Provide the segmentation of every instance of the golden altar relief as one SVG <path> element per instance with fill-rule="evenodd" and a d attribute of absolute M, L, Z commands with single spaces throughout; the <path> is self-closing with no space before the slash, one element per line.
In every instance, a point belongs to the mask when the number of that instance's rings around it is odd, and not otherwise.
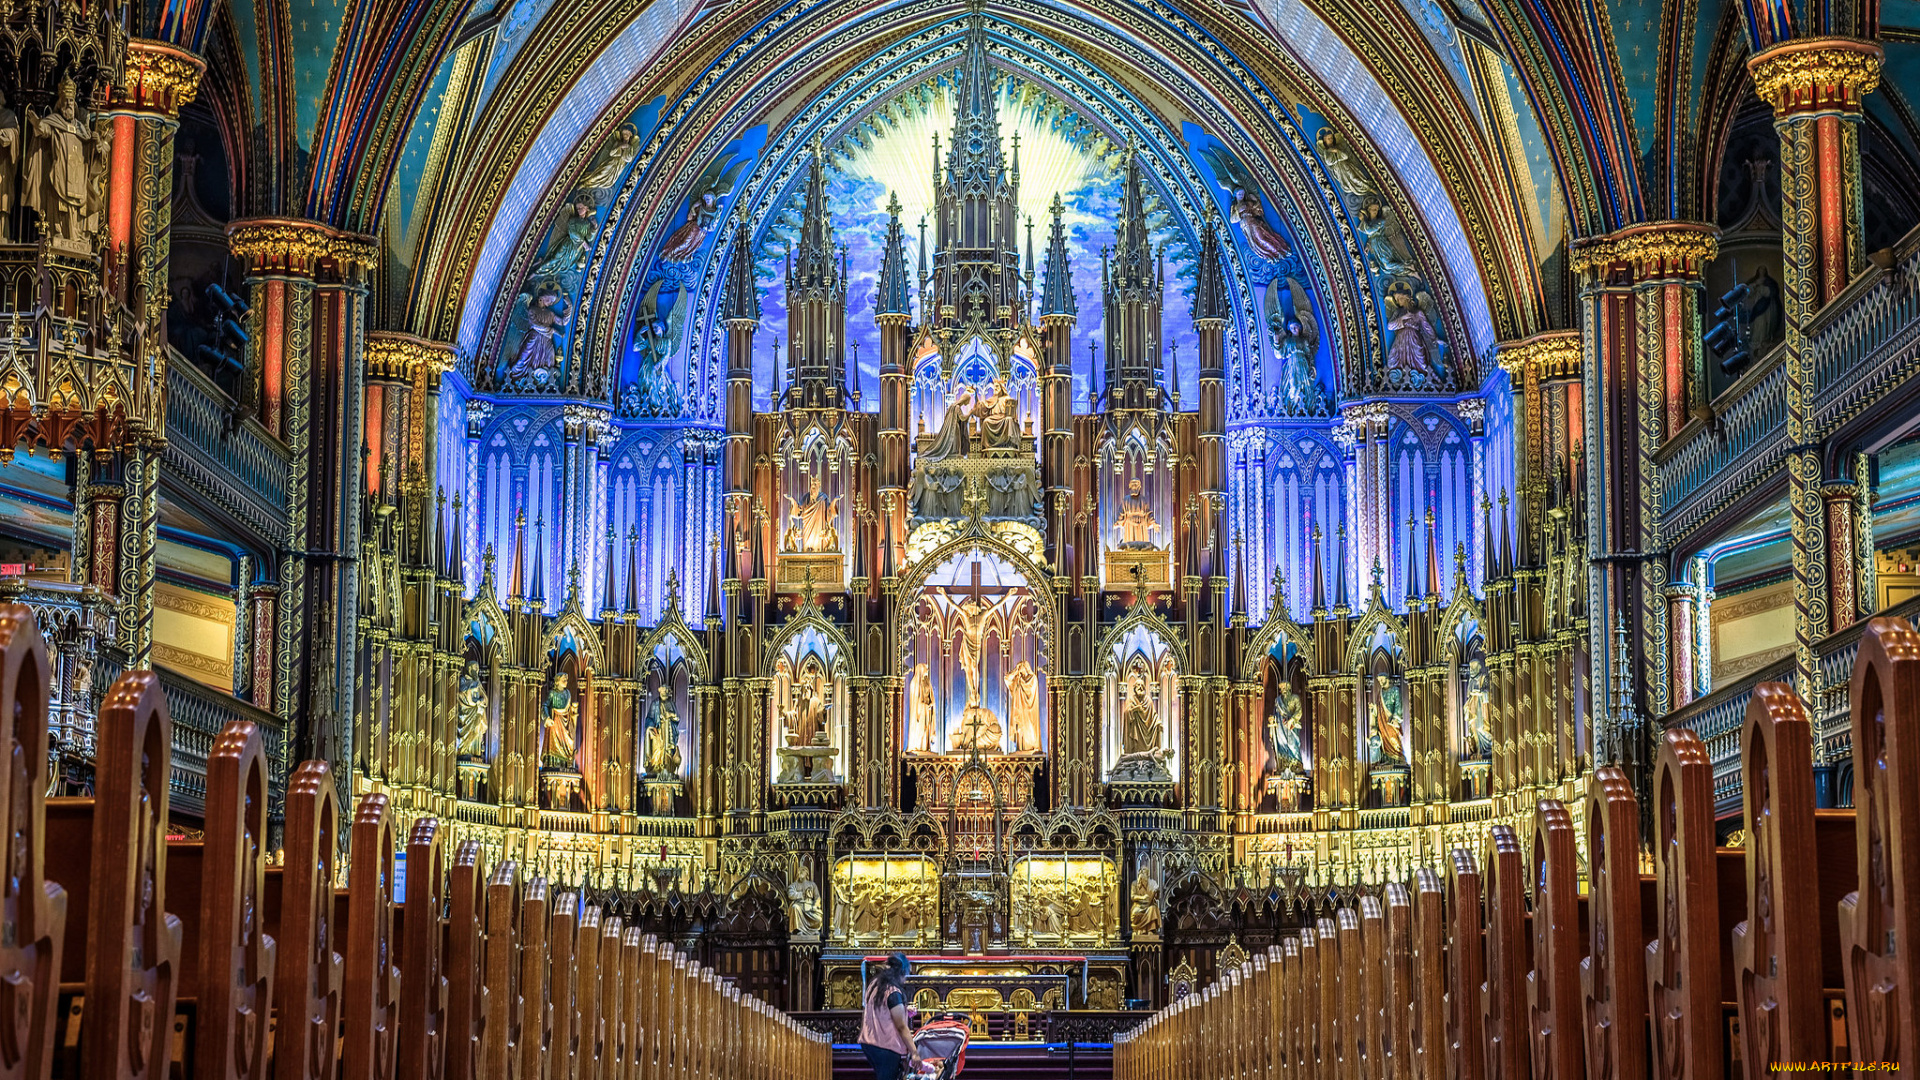
<path fill-rule="evenodd" d="M 1010 882 L 1012 913 L 1009 937 L 1023 946 L 1065 946 L 1103 949 L 1117 942 L 1120 926 L 1117 876 L 1109 860 L 1099 856 L 1076 855 L 1030 856 L 1019 858 L 1011 865 Z"/>
<path fill-rule="evenodd" d="M 862 948 L 929 945 L 936 943 L 939 924 L 939 879 L 934 862 L 923 856 L 852 856 L 839 859 L 833 867 L 829 938 L 834 944 Z"/>

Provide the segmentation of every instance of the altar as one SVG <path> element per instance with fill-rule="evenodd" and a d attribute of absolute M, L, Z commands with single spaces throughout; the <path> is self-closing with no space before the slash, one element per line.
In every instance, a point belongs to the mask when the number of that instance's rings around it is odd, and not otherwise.
<path fill-rule="evenodd" d="M 1079 1009 L 1110 1010 L 1122 1007 L 1129 960 L 1125 952 L 1077 954 L 1053 953 L 993 955 L 908 954 L 913 970 L 907 984 L 915 1009 L 925 1017 L 933 1013 L 980 1014 L 1053 1012 Z M 874 969 L 885 962 L 886 955 L 850 953 L 823 957 L 828 1008 L 859 1008 L 861 988 Z"/>

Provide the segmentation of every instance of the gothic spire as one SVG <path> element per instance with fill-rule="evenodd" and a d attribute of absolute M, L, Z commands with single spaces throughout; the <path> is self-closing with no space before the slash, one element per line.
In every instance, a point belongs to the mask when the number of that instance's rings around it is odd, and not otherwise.
<path fill-rule="evenodd" d="M 1040 310 L 1042 316 L 1077 317 L 1077 304 L 1072 287 L 1071 266 L 1063 224 L 1064 204 L 1057 193 L 1050 206 L 1051 226 L 1044 263 L 1045 273 Z"/>
<path fill-rule="evenodd" d="M 1425 513 L 1426 569 L 1426 595 L 1430 598 L 1438 598 L 1441 594 L 1441 580 L 1436 547 L 1436 537 L 1435 514 L 1430 506 Z"/>
<path fill-rule="evenodd" d="M 1237 622 L 1244 621 L 1247 615 L 1245 561 L 1245 542 L 1237 530 L 1234 537 L 1234 564 L 1230 587 L 1233 595 L 1230 618 Z"/>
<path fill-rule="evenodd" d="M 1348 586 L 1348 556 L 1346 528 L 1344 522 L 1338 527 L 1337 538 L 1337 555 L 1335 567 L 1335 612 L 1343 612 L 1349 610 Z"/>
<path fill-rule="evenodd" d="M 712 627 L 719 625 L 722 617 L 721 598 L 721 584 L 720 543 L 717 539 L 709 543 L 710 562 L 706 593 L 706 601 L 705 626 Z M 637 543 L 637 533 L 635 539 Z"/>
<path fill-rule="evenodd" d="M 535 542 L 533 558 L 531 594 L 527 598 L 537 606 L 544 604 L 544 518 L 536 519 L 535 530 Z"/>
<path fill-rule="evenodd" d="M 525 563 L 524 558 L 526 519 L 524 507 L 517 511 L 514 524 L 513 549 L 511 563 L 509 600 L 519 600 L 525 597 Z"/>
<path fill-rule="evenodd" d="M 615 610 L 615 578 L 616 530 L 609 520 L 606 536 L 606 544 L 601 603 L 601 613 L 603 618 L 611 616 Z"/>
<path fill-rule="evenodd" d="M 1311 567 L 1312 587 L 1312 607 L 1315 612 L 1326 611 L 1326 595 L 1323 553 L 1323 531 L 1317 523 L 1312 528 Z"/>
<path fill-rule="evenodd" d="M 1192 311 L 1196 324 L 1209 320 L 1227 321 L 1230 314 L 1217 220 L 1209 204 L 1201 235 L 1194 300 Z"/>
<path fill-rule="evenodd" d="M 630 526 L 628 537 L 626 588 L 624 610 L 625 614 L 634 615 L 639 614 L 638 583 L 638 558 L 637 543 L 639 534 L 636 527 Z"/>
<path fill-rule="evenodd" d="M 746 214 L 736 216 L 730 261 L 723 296 L 723 311 L 726 322 L 750 322 L 757 325 L 761 316 L 758 288 L 754 271 L 750 232 Z"/>
<path fill-rule="evenodd" d="M 966 20 L 966 52 L 958 81 L 958 112 L 948 159 L 949 180 L 965 183 L 972 180 L 989 187 L 999 178 L 1005 166 L 997 116 L 997 102 L 993 73 L 987 59 L 988 50 L 983 0 L 972 0 Z"/>
<path fill-rule="evenodd" d="M 833 288 L 839 284 L 839 250 L 836 245 L 826 190 L 826 149 L 816 136 L 805 182 L 802 224 L 792 250 L 790 269 L 790 284 L 803 288 Z"/>
<path fill-rule="evenodd" d="M 895 193 L 890 196 L 888 207 L 889 218 L 886 243 L 881 266 L 874 309 L 876 317 L 894 316 L 909 317 L 912 286 L 905 261 L 903 228 L 900 219 L 901 205 Z"/>

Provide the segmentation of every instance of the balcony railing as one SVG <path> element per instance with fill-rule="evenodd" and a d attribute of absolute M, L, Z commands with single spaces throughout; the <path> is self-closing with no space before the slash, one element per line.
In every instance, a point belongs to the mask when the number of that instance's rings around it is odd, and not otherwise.
<path fill-rule="evenodd" d="M 268 763 L 269 815 L 276 819 L 282 815 L 287 766 L 287 750 L 284 727 L 277 716 L 171 670 L 160 667 L 159 672 L 172 726 L 172 808 L 194 815 L 204 814 L 206 791 L 206 762 L 214 741 L 227 724 L 236 720 L 253 721 L 261 733 Z"/>
<path fill-rule="evenodd" d="M 276 544 L 284 539 L 287 516 L 286 500 L 290 463 L 289 450 L 254 419 L 240 416 L 232 400 L 188 360 L 174 353 L 168 367 L 168 442 L 162 462 L 166 469 L 200 496 Z"/>
<path fill-rule="evenodd" d="M 1662 726 L 1691 728 L 1706 744 L 1714 769 L 1715 800 L 1720 813 L 1737 813 L 1742 789 L 1740 769 L 1740 737 L 1753 688 L 1762 682 L 1792 682 L 1794 662 L 1791 654 L 1668 715 Z M 1817 676 L 1808 717 L 1829 760 L 1841 760 L 1851 755 L 1850 686 L 1852 671 L 1868 618 L 1893 615 L 1911 620 L 1920 615 L 1920 596 L 1882 612 L 1875 613 L 1817 642 L 1814 647 Z"/>
<path fill-rule="evenodd" d="M 1811 441 L 1823 441 L 1920 373 L 1920 234 L 1918 229 L 1900 242 L 1887 265 L 1872 267 L 1815 316 L 1807 329 L 1812 360 Z M 1786 456 L 1787 385 L 1784 349 L 1774 349 L 1714 402 L 1712 421 L 1692 420 L 1659 454 L 1666 535 L 1684 536 L 1726 506 L 1776 477 Z"/>

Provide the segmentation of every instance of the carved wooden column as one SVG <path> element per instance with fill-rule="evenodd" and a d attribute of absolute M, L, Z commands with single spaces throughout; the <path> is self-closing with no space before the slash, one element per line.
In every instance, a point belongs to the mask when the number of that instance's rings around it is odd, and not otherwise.
<path fill-rule="evenodd" d="M 1819 682 L 1813 645 L 1832 628 L 1833 565 L 1826 539 L 1829 509 L 1812 410 L 1815 392 L 1815 360 L 1805 327 L 1819 308 L 1836 297 L 1864 267 L 1859 136 L 1863 99 L 1879 82 L 1884 53 L 1875 43 L 1844 38 L 1817 38 L 1787 42 L 1756 55 L 1748 62 L 1758 95 L 1773 107 L 1782 150 L 1783 294 L 1785 320 L 1786 434 L 1795 611 L 1795 686 L 1803 700 L 1813 703 Z M 1816 765 L 1824 761 L 1824 753 L 1816 746 Z"/>

